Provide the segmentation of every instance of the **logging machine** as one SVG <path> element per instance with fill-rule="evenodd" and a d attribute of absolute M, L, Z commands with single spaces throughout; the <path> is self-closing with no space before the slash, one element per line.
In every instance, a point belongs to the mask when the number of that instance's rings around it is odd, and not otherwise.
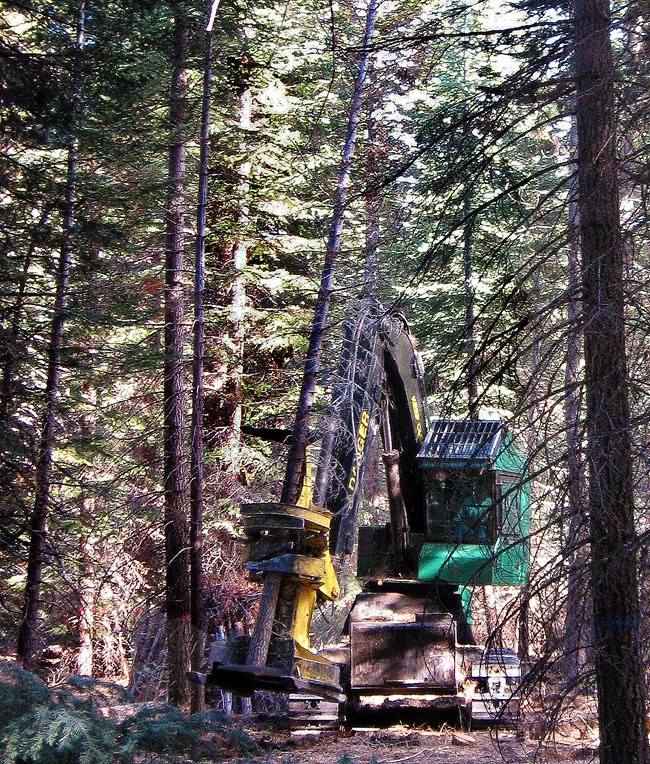
<path fill-rule="evenodd" d="M 343 347 L 317 466 L 305 465 L 302 492 L 296 504 L 260 503 L 242 506 L 247 570 L 264 584 L 259 616 L 253 635 L 213 644 L 206 682 L 246 696 L 259 689 L 290 692 L 290 713 L 304 723 L 338 723 L 346 716 L 363 709 L 459 709 L 473 720 L 488 721 L 511 716 L 517 710 L 521 668 L 514 650 L 476 645 L 472 631 L 472 592 L 482 586 L 522 586 L 528 575 L 529 495 L 525 461 L 503 422 L 474 419 L 429 421 L 425 403 L 422 364 L 403 316 L 367 299 L 356 304 L 346 324 Z M 357 574 L 363 587 L 349 614 L 346 637 L 341 644 L 318 653 L 310 646 L 310 626 L 316 600 L 337 600 L 340 592 L 333 562 L 348 560 L 356 542 Z M 362 525 L 358 521 L 364 473 L 373 440 L 378 432 L 382 441 L 390 521 L 383 525 Z"/>

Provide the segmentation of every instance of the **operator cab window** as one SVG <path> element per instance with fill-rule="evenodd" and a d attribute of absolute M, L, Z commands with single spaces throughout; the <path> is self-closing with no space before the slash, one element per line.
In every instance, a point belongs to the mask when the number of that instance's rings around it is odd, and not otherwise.
<path fill-rule="evenodd" d="M 516 476 L 508 475 L 504 475 L 499 479 L 496 487 L 497 493 L 497 501 L 500 511 L 500 520 L 501 534 L 510 542 L 522 538 L 521 523 L 521 516 L 522 510 L 520 492 Z"/>
<path fill-rule="evenodd" d="M 480 473 L 476 471 L 455 472 L 450 470 L 432 471 L 427 476 L 427 537 L 429 541 L 454 544 L 491 544 L 494 540 L 495 477 L 493 473 Z"/>

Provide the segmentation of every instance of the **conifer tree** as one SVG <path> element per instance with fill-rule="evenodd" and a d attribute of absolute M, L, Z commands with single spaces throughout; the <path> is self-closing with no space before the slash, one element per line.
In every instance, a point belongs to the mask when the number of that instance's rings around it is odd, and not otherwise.
<path fill-rule="evenodd" d="M 639 648 L 640 619 L 629 402 L 625 333 L 624 251 L 619 207 L 614 89 L 615 72 L 610 35 L 610 12 L 608 0 L 575 0 L 573 8 L 576 33 L 577 121 L 577 151 L 579 206 L 582 253 L 582 284 L 584 323 L 586 413 L 589 424 L 587 451 L 589 470 L 589 507 L 591 534 L 591 560 L 596 679 L 598 695 L 601 764 L 627 761 L 647 764 L 649 757 L 645 702 L 645 683 Z"/>
<path fill-rule="evenodd" d="M 187 106 L 187 50 L 189 33 L 186 6 L 182 1 L 175 4 L 171 86 L 169 102 L 169 185 L 166 211 L 165 308 L 164 421 L 164 466 L 166 598 L 168 657 L 168 699 L 173 705 L 185 706 L 189 703 L 190 695 L 187 673 L 190 667 L 190 591 L 187 512 L 187 476 L 185 460 L 185 432 L 183 366 L 184 361 L 183 290 L 185 159 L 185 137 Z"/>
<path fill-rule="evenodd" d="M 52 464 L 61 368 L 61 355 L 68 297 L 68 284 L 72 247 L 73 230 L 77 200 L 78 142 L 77 131 L 81 114 L 82 73 L 82 55 L 84 46 L 86 5 L 84 0 L 80 0 L 77 8 L 75 29 L 76 33 L 73 47 L 75 64 L 72 106 L 73 111 L 72 128 L 67 147 L 67 169 L 61 240 L 56 278 L 56 289 L 48 352 L 48 362 L 41 431 L 35 480 L 35 499 L 31 522 L 28 560 L 23 609 L 17 638 L 17 658 L 25 668 L 29 667 L 33 656 L 41 598 L 42 575 L 45 553 L 45 542 L 51 498 Z"/>

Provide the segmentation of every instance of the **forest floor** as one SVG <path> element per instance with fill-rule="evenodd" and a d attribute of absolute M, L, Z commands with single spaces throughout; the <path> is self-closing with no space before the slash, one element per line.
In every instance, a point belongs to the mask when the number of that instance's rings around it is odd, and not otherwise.
<path fill-rule="evenodd" d="M 549 692 L 526 705 L 516 729 L 483 728 L 467 732 L 440 722 L 436 728 L 420 722 L 410 726 L 354 727 L 350 729 L 290 731 L 287 710 L 278 705 L 254 716 L 227 715 L 215 710 L 187 717 L 179 709 L 157 701 L 128 704 L 125 689 L 113 683 L 76 677 L 50 688 L 33 675 L 6 661 L 0 664 L 0 704 L 6 713 L 0 723 L 0 757 L 3 761 L 32 760 L 40 762 L 107 761 L 106 754 L 114 754 L 113 761 L 125 764 L 208 764 L 232 762 L 239 764 L 449 764 L 552 764 L 596 760 L 598 753 L 597 715 L 594 701 L 578 695 L 558 707 L 560 696 Z M 51 752 L 59 751 L 63 757 L 43 758 L 39 740 L 45 741 Z M 100 747 L 104 753 L 98 758 L 89 754 Z M 81 754 L 77 758 L 68 755 L 73 748 Z M 24 748 L 28 749 L 29 756 L 17 756 Z M 60 741 L 61 729 L 68 732 Z M 3 758 L 10 748 L 14 753 Z"/>
<path fill-rule="evenodd" d="M 518 741 L 515 731 L 483 729 L 464 734 L 447 727 L 436 730 L 395 726 L 387 729 L 355 729 L 347 731 L 302 732 L 298 733 L 271 731 L 260 728 L 246 730 L 261 747 L 254 759 L 272 764 L 403 764 L 491 764 L 501 761 L 511 764 L 523 764 L 527 762 L 554 762 L 591 761 L 597 758 L 597 741 L 566 738 L 557 738 L 550 743 L 537 740 Z"/>

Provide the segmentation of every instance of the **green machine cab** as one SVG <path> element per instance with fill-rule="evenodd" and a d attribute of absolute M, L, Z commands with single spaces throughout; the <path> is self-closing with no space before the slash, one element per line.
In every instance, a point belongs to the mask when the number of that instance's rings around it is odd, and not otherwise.
<path fill-rule="evenodd" d="M 417 458 L 420 467 L 425 473 L 426 517 L 425 539 L 420 551 L 417 576 L 420 581 L 438 581 L 459 585 L 524 585 L 528 575 L 529 555 L 527 542 L 530 524 L 530 493 L 524 457 L 501 421 L 469 419 L 459 421 L 433 420 Z"/>

